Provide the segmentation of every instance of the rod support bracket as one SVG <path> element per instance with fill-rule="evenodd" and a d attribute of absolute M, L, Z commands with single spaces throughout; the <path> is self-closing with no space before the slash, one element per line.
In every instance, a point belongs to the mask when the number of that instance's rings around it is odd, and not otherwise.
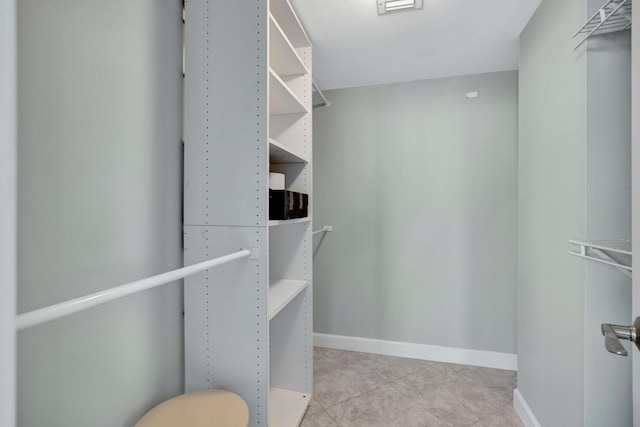
<path fill-rule="evenodd" d="M 251 252 L 249 259 L 260 259 L 259 248 L 255 247 L 250 247 L 252 248 L 248 248 Z"/>

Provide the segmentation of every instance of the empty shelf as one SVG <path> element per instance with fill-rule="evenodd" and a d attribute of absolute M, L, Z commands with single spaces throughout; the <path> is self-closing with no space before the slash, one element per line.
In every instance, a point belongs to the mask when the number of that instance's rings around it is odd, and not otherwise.
<path fill-rule="evenodd" d="M 270 115 L 301 114 L 307 113 L 308 111 L 296 96 L 275 72 L 271 69 L 269 70 L 270 80 L 270 94 L 269 101 Z"/>
<path fill-rule="evenodd" d="M 269 16 L 270 42 L 270 67 L 280 76 L 291 76 L 309 74 L 302 60 L 281 29 L 271 14 Z"/>
<path fill-rule="evenodd" d="M 273 139 L 269 139 L 269 149 L 270 163 L 275 164 L 298 163 L 308 163 L 308 160 L 302 155 L 295 152 L 288 147 L 287 147 Z"/>
<path fill-rule="evenodd" d="M 292 8 L 288 0 L 272 0 L 270 3 L 270 10 L 276 20 L 294 47 L 307 47 L 311 46 L 309 39 L 298 18 Z"/>
<path fill-rule="evenodd" d="M 277 388 L 271 388 L 269 396 L 269 424 L 275 426 L 298 426 L 302 420 L 307 409 L 311 401 L 311 395 L 309 394 L 298 392 Z"/>
<path fill-rule="evenodd" d="M 273 318 L 281 310 L 308 286 L 308 282 L 304 280 L 271 279 L 271 282 L 269 288 L 269 319 Z"/>

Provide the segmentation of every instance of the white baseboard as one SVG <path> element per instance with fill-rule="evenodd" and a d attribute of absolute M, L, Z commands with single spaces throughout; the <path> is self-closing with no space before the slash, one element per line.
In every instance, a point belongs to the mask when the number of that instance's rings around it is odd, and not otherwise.
<path fill-rule="evenodd" d="M 517 371 L 517 354 L 473 350 L 403 342 L 399 342 L 353 337 L 314 333 L 314 345 L 320 347 L 393 356 L 467 365 Z"/>
<path fill-rule="evenodd" d="M 514 392 L 513 405 L 516 412 L 520 418 L 525 427 L 541 427 L 541 425 L 538 421 L 524 398 L 517 388 Z"/>

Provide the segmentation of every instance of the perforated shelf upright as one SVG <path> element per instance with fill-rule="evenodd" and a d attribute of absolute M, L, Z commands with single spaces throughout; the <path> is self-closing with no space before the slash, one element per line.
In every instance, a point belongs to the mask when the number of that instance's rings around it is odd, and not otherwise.
<path fill-rule="evenodd" d="M 312 397 L 312 217 L 287 221 L 269 221 L 268 173 L 272 171 L 285 173 L 288 189 L 309 194 L 309 214 L 312 210 L 312 109 L 311 44 L 288 0 L 187 0 L 185 5 L 184 236 L 184 259 L 186 265 L 245 248 L 256 248 L 257 256 L 185 279 L 185 374 L 187 391 L 215 388 L 228 389 L 241 395 L 249 405 L 251 426 L 298 426 Z"/>

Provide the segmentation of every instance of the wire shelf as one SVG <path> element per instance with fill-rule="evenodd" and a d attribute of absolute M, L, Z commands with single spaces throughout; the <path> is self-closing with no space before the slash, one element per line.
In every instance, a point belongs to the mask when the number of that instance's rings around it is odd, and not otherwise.
<path fill-rule="evenodd" d="M 586 41 L 591 36 L 626 30 L 631 28 L 632 18 L 632 0 L 609 0 L 589 19 L 585 25 L 572 36 L 574 38 L 581 34 L 585 35 L 574 49 L 576 49 Z"/>
<path fill-rule="evenodd" d="M 569 254 L 590 260 L 610 265 L 616 267 L 626 276 L 631 277 L 632 269 L 631 265 L 624 264 L 613 258 L 608 254 L 618 254 L 632 256 L 632 242 L 629 240 L 600 240 L 596 241 L 574 240 L 570 240 L 569 243 L 580 246 L 580 252 L 574 252 L 570 251 Z"/>

